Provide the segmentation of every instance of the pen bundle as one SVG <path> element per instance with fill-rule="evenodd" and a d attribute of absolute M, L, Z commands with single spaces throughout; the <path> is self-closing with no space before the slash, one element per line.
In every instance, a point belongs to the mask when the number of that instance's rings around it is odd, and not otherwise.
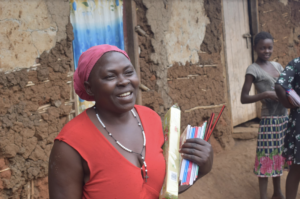
<path fill-rule="evenodd" d="M 300 107 L 300 98 L 298 94 L 296 93 L 294 89 L 289 89 L 285 91 L 287 92 L 286 93 L 291 97 L 290 99 L 292 102 L 294 106 L 299 107 Z"/>
<path fill-rule="evenodd" d="M 225 107 L 226 106 L 223 106 L 213 126 L 213 123 L 212 125 L 214 118 L 215 114 L 213 112 L 208 122 L 206 120 L 201 126 L 195 127 L 191 127 L 193 126 L 188 125 L 182 134 L 180 140 L 180 146 L 182 146 L 186 140 L 186 139 L 197 138 L 202 139 L 206 141 L 208 141 L 220 117 Z M 183 159 L 181 163 L 181 167 L 179 175 L 179 180 L 181 181 L 181 185 L 193 185 L 198 176 L 199 166 L 189 160 Z"/>

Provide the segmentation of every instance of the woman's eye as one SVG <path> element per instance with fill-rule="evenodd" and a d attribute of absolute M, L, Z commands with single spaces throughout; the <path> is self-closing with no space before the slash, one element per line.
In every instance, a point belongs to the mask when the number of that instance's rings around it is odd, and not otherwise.
<path fill-rule="evenodd" d="M 113 75 L 109 75 L 104 78 L 109 80 L 114 78 L 114 76 Z"/>
<path fill-rule="evenodd" d="M 134 71 L 128 71 L 125 73 L 129 75 L 133 74 Z"/>

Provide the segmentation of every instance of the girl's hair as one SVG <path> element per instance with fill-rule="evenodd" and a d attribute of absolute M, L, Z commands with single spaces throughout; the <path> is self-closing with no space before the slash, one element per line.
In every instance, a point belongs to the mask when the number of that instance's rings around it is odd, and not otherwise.
<path fill-rule="evenodd" d="M 256 46 L 260 40 L 271 39 L 272 41 L 274 40 L 271 34 L 267 32 L 262 32 L 264 31 L 260 32 L 255 36 L 254 41 L 254 46 Z"/>

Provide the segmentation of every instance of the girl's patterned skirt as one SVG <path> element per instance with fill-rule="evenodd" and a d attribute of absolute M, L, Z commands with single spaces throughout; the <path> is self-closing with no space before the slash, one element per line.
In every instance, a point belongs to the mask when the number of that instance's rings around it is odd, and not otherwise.
<path fill-rule="evenodd" d="M 259 177 L 274 177 L 281 176 L 284 169 L 288 169 L 288 165 L 286 164 L 285 160 L 282 156 L 284 140 L 288 120 L 287 116 L 263 116 L 260 122 L 258 137 L 256 155 L 254 169 L 254 173 Z"/>

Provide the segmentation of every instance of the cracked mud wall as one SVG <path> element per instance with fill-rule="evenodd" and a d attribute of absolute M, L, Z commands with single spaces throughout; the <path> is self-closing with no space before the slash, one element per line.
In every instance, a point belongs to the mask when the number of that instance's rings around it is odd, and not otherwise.
<path fill-rule="evenodd" d="M 48 51 L 55 46 L 56 42 L 66 38 L 66 30 L 65 26 L 68 22 L 69 12 L 67 13 L 69 4 L 67 0 L 32 0 L 28 1 L 24 0 L 5 0 L 0 2 L 0 27 L 1 25 L 0 34 L 0 69 L 3 71 L 8 71 L 17 68 L 25 68 L 36 64 L 36 58 L 40 56 L 44 51 Z"/>
<path fill-rule="evenodd" d="M 300 56 L 299 46 L 300 38 L 300 2 L 297 0 L 258 0 L 259 10 L 259 27 L 261 31 L 265 31 L 270 32 L 274 39 L 274 50 L 271 59 L 280 63 L 284 67 L 293 59 Z"/>
<path fill-rule="evenodd" d="M 16 198 L 48 198 L 47 174 L 48 170 L 48 159 L 54 139 L 64 125 L 72 115 L 73 111 L 72 87 L 73 63 L 72 45 L 73 35 L 72 26 L 69 22 L 69 2 L 64 0 L 47 0 L 21 1 L 9 0 L 0 2 L 0 23 L 2 27 L 0 31 L 0 57 L 1 61 L 0 70 L 0 169 L 0 199 Z M 1 46 L 6 46 L 4 50 Z"/>
<path fill-rule="evenodd" d="M 137 9 L 137 24 L 146 32 L 148 36 L 139 35 L 141 82 L 148 87 L 150 91 L 142 93 L 142 100 L 143 104 L 153 109 L 163 116 L 169 107 L 175 103 L 178 103 L 182 111 L 182 120 L 181 118 L 182 130 L 187 124 L 196 125 L 200 125 L 204 120 L 208 119 L 212 112 L 218 113 L 221 107 L 218 105 L 227 104 L 225 66 L 223 48 L 223 35 L 222 9 L 221 0 L 204 0 L 200 1 L 190 0 L 185 1 L 181 0 L 170 1 L 170 0 L 159 1 L 151 0 L 135 0 Z M 217 128 L 214 132 L 215 139 L 212 140 L 215 149 L 219 152 L 223 148 L 232 146 L 230 113 L 228 107 L 223 114 Z M 213 108 L 202 108 L 209 106 Z"/>

